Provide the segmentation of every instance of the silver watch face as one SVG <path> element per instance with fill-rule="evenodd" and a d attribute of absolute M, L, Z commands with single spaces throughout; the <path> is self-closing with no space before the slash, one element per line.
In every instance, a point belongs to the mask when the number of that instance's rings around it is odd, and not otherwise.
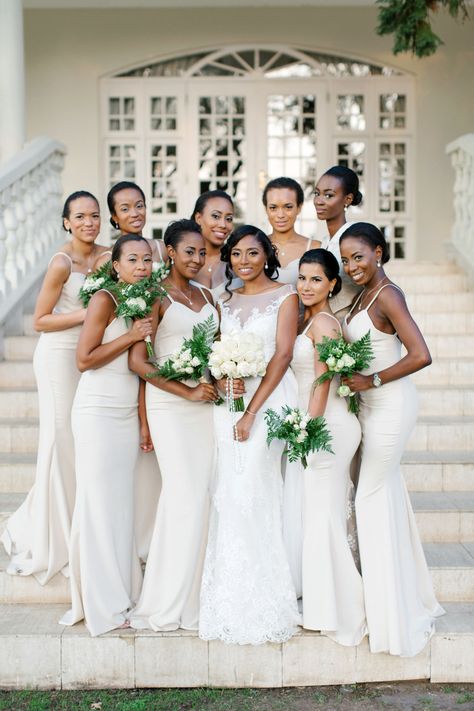
<path fill-rule="evenodd" d="M 378 374 L 376 372 L 373 376 L 373 384 L 376 388 L 381 386 L 382 384 L 382 382 Z"/>

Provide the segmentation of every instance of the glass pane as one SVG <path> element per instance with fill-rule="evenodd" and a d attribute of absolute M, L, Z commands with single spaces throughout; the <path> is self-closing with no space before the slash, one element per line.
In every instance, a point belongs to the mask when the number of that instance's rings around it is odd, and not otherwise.
<path fill-rule="evenodd" d="M 212 107 L 211 98 L 209 97 L 200 97 L 199 102 L 199 112 L 202 114 L 211 114 L 212 112 Z"/>
<path fill-rule="evenodd" d="M 177 101 L 176 97 L 166 97 L 166 109 L 165 109 L 167 114 L 175 115 L 177 112 Z"/>
<path fill-rule="evenodd" d="M 135 124 L 134 119 L 124 119 L 124 130 L 134 130 L 134 128 Z"/>
<path fill-rule="evenodd" d="M 134 98 L 130 97 L 131 98 L 125 98 L 124 101 L 124 114 L 127 115 L 133 115 L 134 113 L 135 107 L 135 103 Z"/>
<path fill-rule="evenodd" d="M 112 115 L 116 115 L 120 114 L 120 102 L 119 98 L 109 98 L 109 114 Z"/>
<path fill-rule="evenodd" d="M 363 131 L 366 127 L 366 121 L 364 111 L 364 95 L 346 94 L 344 95 L 338 95 L 336 105 L 336 120 L 338 128 L 353 131 Z"/>
<path fill-rule="evenodd" d="M 151 129 L 154 130 L 161 130 L 162 128 L 162 119 L 152 118 L 151 121 Z"/>
<path fill-rule="evenodd" d="M 161 113 L 162 109 L 162 101 L 161 97 L 152 97 L 150 101 L 151 105 L 150 109 L 152 114 L 157 114 Z"/>
<path fill-rule="evenodd" d="M 120 120 L 118 119 L 111 119 L 109 122 L 109 129 L 112 130 L 120 130 Z"/>

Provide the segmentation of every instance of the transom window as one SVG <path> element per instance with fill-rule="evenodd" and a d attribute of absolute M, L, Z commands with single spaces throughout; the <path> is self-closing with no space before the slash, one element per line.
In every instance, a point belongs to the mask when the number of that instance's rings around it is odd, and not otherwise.
<path fill-rule="evenodd" d="M 413 137 L 414 119 L 413 80 L 395 69 L 368 62 L 318 52 L 272 45 L 267 47 L 229 47 L 175 57 L 133 68 L 102 81 L 103 161 L 107 187 L 122 179 L 136 180 L 146 192 L 148 204 L 147 236 L 160 237 L 169 221 L 190 215 L 196 197 L 203 191 L 216 188 L 227 190 L 235 201 L 237 221 L 257 224 L 265 230 L 269 228 L 261 201 L 261 191 L 268 180 L 284 175 L 300 181 L 306 198 L 297 228 L 306 236 L 323 237 L 326 225 L 317 222 L 311 198 L 316 180 L 330 165 L 343 164 L 358 173 L 364 198 L 360 206 L 349 210 L 348 219 L 363 219 L 381 226 L 389 241 L 392 257 L 403 258 L 414 255 L 413 220 L 414 183 L 413 168 Z"/>

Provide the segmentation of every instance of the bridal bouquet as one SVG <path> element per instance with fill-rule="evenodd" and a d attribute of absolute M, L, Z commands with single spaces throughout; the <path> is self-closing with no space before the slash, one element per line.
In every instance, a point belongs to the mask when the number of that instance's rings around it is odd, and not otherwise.
<path fill-rule="evenodd" d="M 352 343 L 347 342 L 342 336 L 334 339 L 323 337 L 323 341 L 317 345 L 319 360 L 327 365 L 328 371 L 317 378 L 316 383 L 319 384 L 331 379 L 336 375 L 351 377 L 355 373 L 359 372 L 367 368 L 374 357 L 369 330 L 363 337 Z M 357 414 L 359 409 L 358 396 L 346 385 L 340 385 L 337 390 L 337 394 L 341 397 L 349 397 L 348 404 L 349 411 Z"/>
<path fill-rule="evenodd" d="M 170 380 L 188 380 L 200 381 L 204 376 L 205 370 L 208 366 L 209 359 L 215 334 L 217 330 L 217 325 L 212 315 L 208 319 L 194 326 L 191 338 L 184 339 L 181 348 L 176 352 L 152 373 L 146 375 L 150 377 L 160 376 Z"/>
<path fill-rule="evenodd" d="M 227 377 L 229 385 L 227 397 L 231 409 L 238 412 L 243 412 L 245 408 L 243 397 L 232 399 L 232 379 L 264 376 L 266 371 L 266 365 L 263 341 L 257 334 L 232 332 L 228 334 L 222 334 L 220 340 L 214 342 L 209 359 L 209 365 L 211 373 L 216 380 Z"/>
<path fill-rule="evenodd" d="M 92 296 L 95 293 L 101 289 L 107 289 L 109 290 L 115 288 L 116 284 L 111 275 L 111 262 L 109 260 L 95 271 L 89 275 L 87 275 L 79 292 L 79 298 L 86 309 Z"/>
<path fill-rule="evenodd" d="M 274 439 L 284 440 L 285 444 L 285 451 L 290 462 L 301 460 L 302 466 L 307 468 L 307 456 L 312 452 L 321 450 L 333 453 L 330 444 L 332 439 L 324 417 L 311 418 L 308 414 L 303 412 L 298 408 L 291 408 L 285 405 L 282 409 L 282 415 L 278 415 L 273 409 L 267 409 L 264 416 L 267 426 L 267 442 L 268 446 Z"/>

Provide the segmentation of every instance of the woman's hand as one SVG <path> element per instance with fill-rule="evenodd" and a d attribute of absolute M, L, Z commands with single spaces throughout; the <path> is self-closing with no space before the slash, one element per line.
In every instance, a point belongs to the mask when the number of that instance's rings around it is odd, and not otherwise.
<path fill-rule="evenodd" d="M 140 449 L 147 453 L 153 451 L 154 448 L 148 424 L 147 422 L 140 422 Z"/>
<path fill-rule="evenodd" d="M 217 400 L 219 396 L 218 395 L 217 390 L 214 384 L 206 383 L 201 383 L 194 388 L 190 388 L 188 399 L 193 402 L 213 402 Z"/>
<path fill-rule="evenodd" d="M 152 319 L 150 316 L 145 318 L 139 319 L 134 320 L 132 328 L 130 332 L 133 342 L 144 340 L 147 336 L 151 337 L 152 333 Z"/>
<path fill-rule="evenodd" d="M 235 441 L 242 442 L 248 440 L 250 433 L 251 428 L 256 417 L 250 413 L 246 412 L 240 419 L 235 426 L 234 437 Z"/>
<path fill-rule="evenodd" d="M 237 379 L 233 379 L 233 393 L 234 399 L 241 397 L 246 392 L 244 379 L 239 378 Z M 224 377 L 216 381 L 218 389 L 224 394 L 227 394 L 227 386 L 228 378 Z"/>
<path fill-rule="evenodd" d="M 359 373 L 355 373 L 352 377 L 345 377 L 341 378 L 341 384 L 346 385 L 350 388 L 352 392 L 359 392 L 368 390 L 373 387 L 373 376 L 371 375 L 366 376 Z"/>
<path fill-rule="evenodd" d="M 78 309 L 76 313 L 77 313 L 78 317 L 79 323 L 84 323 L 87 311 L 87 308 L 81 308 L 83 309 Z"/>

